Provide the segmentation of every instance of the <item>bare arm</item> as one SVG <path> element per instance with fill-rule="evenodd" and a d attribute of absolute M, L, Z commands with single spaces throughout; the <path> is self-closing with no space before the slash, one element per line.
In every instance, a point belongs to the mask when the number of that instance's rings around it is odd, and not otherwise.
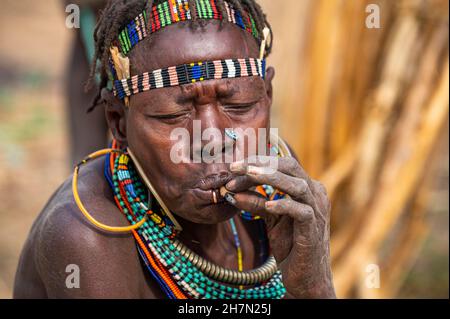
<path fill-rule="evenodd" d="M 16 277 L 14 297 L 19 298 L 148 298 L 148 284 L 140 263 L 134 240 L 131 234 L 122 234 L 118 235 L 105 233 L 97 229 L 84 219 L 73 202 L 70 187 L 65 187 L 49 207 L 43 211 L 35 223 L 23 250 Z M 109 225 L 126 225 L 127 221 L 113 204 L 99 198 L 96 194 L 85 189 L 81 182 L 80 192 L 91 212 L 96 218 Z"/>

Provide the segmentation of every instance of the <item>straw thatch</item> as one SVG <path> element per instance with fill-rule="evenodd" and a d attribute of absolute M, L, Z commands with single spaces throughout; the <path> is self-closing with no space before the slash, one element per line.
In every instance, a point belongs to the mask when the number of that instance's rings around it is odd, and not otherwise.
<path fill-rule="evenodd" d="M 274 126 L 279 126 L 283 136 L 295 149 L 307 171 L 326 185 L 333 203 L 332 224 L 332 248 L 334 276 L 338 295 L 342 297 L 391 297 L 395 296 L 419 252 L 428 229 L 425 220 L 429 186 L 434 176 L 433 161 L 436 145 L 447 122 L 449 105 L 448 24 L 448 1 L 390 0 L 367 1 L 325 0 L 284 1 L 285 8 L 280 9 L 278 1 L 262 0 L 262 4 L 269 12 L 285 10 L 274 15 L 275 39 L 275 52 L 270 62 L 276 66 L 278 77 L 275 87 Z M 369 289 L 365 286 L 366 266 L 377 263 L 382 275 L 380 289 Z M 365 23 L 367 17 L 366 6 L 374 2 L 380 7 L 381 29 L 368 29 Z"/>

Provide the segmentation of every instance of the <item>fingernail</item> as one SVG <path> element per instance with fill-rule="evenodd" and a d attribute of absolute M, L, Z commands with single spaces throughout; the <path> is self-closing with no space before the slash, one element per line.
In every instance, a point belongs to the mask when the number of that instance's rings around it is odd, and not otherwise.
<path fill-rule="evenodd" d="M 236 201 L 233 195 L 229 193 L 227 193 L 224 198 L 225 198 L 226 201 L 232 205 L 235 206 L 237 202 Z"/>
<path fill-rule="evenodd" d="M 230 191 L 234 190 L 234 189 L 236 185 L 236 181 L 234 180 L 233 180 L 229 182 L 225 185 L 225 188 L 228 190 L 232 190 Z"/>
<path fill-rule="evenodd" d="M 255 166 L 248 166 L 247 169 L 247 174 L 256 175 L 258 175 L 260 172 L 260 168 Z"/>
<path fill-rule="evenodd" d="M 276 171 L 276 170 L 270 167 L 265 167 L 249 166 L 247 169 L 247 174 L 254 175 L 271 175 L 277 172 Z"/>
<path fill-rule="evenodd" d="M 234 172 L 242 170 L 245 164 L 245 162 L 243 161 L 238 161 L 240 162 L 235 162 L 230 165 L 230 169 L 233 173 Z"/>

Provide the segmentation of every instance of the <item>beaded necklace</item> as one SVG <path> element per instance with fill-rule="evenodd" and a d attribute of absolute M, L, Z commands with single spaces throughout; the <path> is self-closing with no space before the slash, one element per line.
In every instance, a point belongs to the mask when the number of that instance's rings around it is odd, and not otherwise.
<path fill-rule="evenodd" d="M 252 287 L 240 287 L 241 289 L 227 285 L 225 280 L 229 273 L 225 272 L 223 280 L 214 280 L 205 274 L 200 268 L 195 266 L 196 257 L 187 257 L 180 251 L 175 238 L 176 234 L 172 222 L 161 211 L 157 213 L 147 208 L 143 203 L 149 201 L 149 196 L 129 158 L 126 154 L 111 154 L 106 158 L 105 173 L 113 188 L 115 201 L 117 205 L 127 218 L 132 226 L 147 215 L 148 217 L 142 227 L 132 231 L 138 245 L 138 251 L 148 270 L 169 298 L 173 299 L 196 298 L 243 299 L 266 298 L 282 298 L 286 292 L 281 280 L 281 274 L 278 270 L 269 278 L 258 286 Z M 252 279 L 262 278 L 268 271 L 271 259 L 259 271 L 251 274 Z"/>
<path fill-rule="evenodd" d="M 233 219 L 230 219 L 229 221 L 232 231 L 235 242 L 238 258 L 238 269 L 239 271 L 243 271 L 243 261 L 242 252 L 240 244 L 240 242 L 237 230 L 235 223 Z"/>
<path fill-rule="evenodd" d="M 235 242 L 236 250 L 237 250 L 238 268 L 239 271 L 243 271 L 243 260 L 242 251 L 236 225 L 232 217 L 229 221 L 232 231 Z M 153 278 L 155 278 L 158 283 L 162 287 L 164 291 L 168 296 L 171 295 L 170 292 L 160 279 L 155 273 L 149 264 L 147 259 L 142 249 L 138 246 L 138 251 L 146 266 Z M 104 164 L 105 169 L 104 174 L 110 186 L 113 188 L 113 181 L 111 180 L 110 167 L 110 154 L 108 154 L 105 159 L 105 166 Z M 260 251 L 264 251 L 265 241 L 260 241 L 263 247 Z M 265 260 L 265 256 L 262 252 L 261 260 Z M 243 286 L 240 286 L 241 290 Z M 151 204 L 149 206 L 151 209 Z"/>

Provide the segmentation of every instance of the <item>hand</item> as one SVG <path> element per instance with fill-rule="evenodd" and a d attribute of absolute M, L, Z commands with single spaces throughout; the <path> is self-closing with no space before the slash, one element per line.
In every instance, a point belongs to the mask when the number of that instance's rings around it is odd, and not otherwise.
<path fill-rule="evenodd" d="M 226 185 L 226 189 L 231 192 L 232 197 L 228 197 L 228 201 L 238 208 L 261 216 L 266 222 L 271 250 L 278 264 L 283 276 L 283 282 L 287 291 L 287 297 L 296 298 L 336 298 L 331 273 L 329 243 L 330 233 L 330 203 L 323 185 L 309 177 L 295 158 L 291 157 L 278 158 L 278 170 L 269 167 L 261 163 L 268 163 L 268 157 L 256 157 L 251 161 L 247 160 L 240 162 L 233 163 L 230 170 L 237 176 Z M 259 194 L 248 189 L 259 185 L 270 185 L 288 195 L 285 199 L 274 201 L 269 201 Z"/>

